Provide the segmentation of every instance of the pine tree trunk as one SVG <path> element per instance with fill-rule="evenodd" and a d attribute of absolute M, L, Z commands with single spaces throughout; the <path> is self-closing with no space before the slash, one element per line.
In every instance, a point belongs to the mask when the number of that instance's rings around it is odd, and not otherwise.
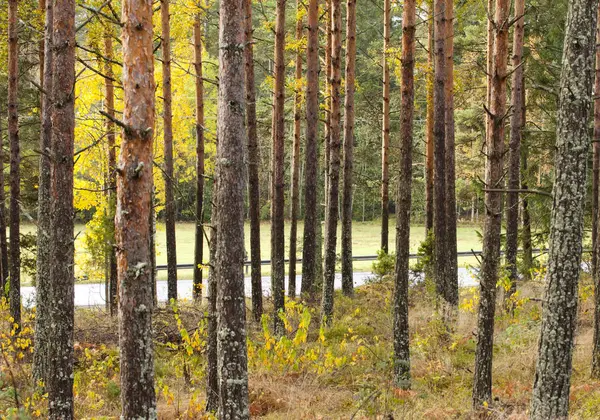
<path fill-rule="evenodd" d="M 434 226 L 434 145 L 435 141 L 434 134 L 434 79 L 435 75 L 434 68 L 434 52 L 435 48 L 434 33 L 434 19 L 433 0 L 428 0 L 429 17 L 428 26 L 428 64 L 426 91 L 427 104 L 426 113 L 426 137 L 425 160 L 425 173 L 426 183 L 425 198 L 426 202 L 425 207 L 425 230 L 426 236 L 431 232 Z"/>
<path fill-rule="evenodd" d="M 216 173 L 218 188 L 215 198 L 217 215 L 217 232 L 214 267 L 217 290 L 217 332 L 219 387 L 219 419 L 249 419 L 246 335 L 246 311 L 244 291 L 244 177 L 239 176 L 244 172 L 245 129 L 244 46 L 245 37 L 244 28 L 245 9 L 243 0 L 225 0 L 220 3 L 219 58 L 219 95 L 217 125 L 217 135 L 218 139 Z M 278 26 L 283 34 L 283 19 Z M 284 131 L 281 123 L 280 134 Z M 279 6 L 286 6 L 283 1 Z"/>
<path fill-rule="evenodd" d="M 202 290 L 204 233 L 203 225 L 204 183 L 205 168 L 204 159 L 205 140 L 204 133 L 204 94 L 202 60 L 202 36 L 201 13 L 197 12 L 194 23 L 194 59 L 195 81 L 196 105 L 196 123 L 195 127 L 196 139 L 196 170 L 195 231 L 195 236 L 193 292 L 195 301 L 201 301 L 203 292 Z"/>
<path fill-rule="evenodd" d="M 346 31 L 346 56 L 345 89 L 344 137 L 342 201 L 342 236 L 341 240 L 342 254 L 342 290 L 345 296 L 353 295 L 352 234 L 353 204 L 353 179 L 354 117 L 355 72 L 356 62 L 356 0 L 347 0 Z"/>
<path fill-rule="evenodd" d="M 124 0 L 122 16 L 124 110 L 123 118 L 127 128 L 123 130 L 123 137 L 119 158 L 117 184 L 117 210 L 115 219 L 118 250 L 119 296 L 121 387 L 122 418 L 156 418 L 156 399 L 154 385 L 153 346 L 152 340 L 153 278 L 150 219 L 153 191 L 152 171 L 155 118 L 152 6 L 150 0 Z"/>
<path fill-rule="evenodd" d="M 446 20 L 446 43 L 445 47 L 446 61 L 446 72 L 445 95 L 446 104 L 445 127 L 445 152 L 446 214 L 446 282 L 445 289 L 446 301 L 449 305 L 453 314 L 457 313 L 459 296 L 458 283 L 457 250 L 457 208 L 455 188 L 455 133 L 454 110 L 454 31 L 453 27 L 454 21 L 454 15 L 453 0 L 446 0 L 445 16 Z"/>
<path fill-rule="evenodd" d="M 593 222 L 592 233 L 592 248 L 593 252 L 592 261 L 593 266 L 592 273 L 595 284 L 595 308 L 593 346 L 591 373 L 593 378 L 600 378 L 600 277 L 598 274 L 598 263 L 599 245 L 597 240 L 598 234 L 599 185 L 600 177 L 600 71 L 600 49 L 596 44 L 595 76 L 594 99 L 594 126 L 593 149 L 593 166 L 592 218 Z M 596 43 L 600 42 L 600 22 L 597 26 L 596 37 Z M 600 7 L 598 11 L 600 16 Z"/>
<path fill-rule="evenodd" d="M 400 151 L 401 160 L 399 169 L 396 221 L 396 264 L 394 298 L 394 370 L 396 384 L 403 388 L 408 388 L 410 384 L 410 364 L 408 307 L 409 263 L 412 174 L 413 127 L 414 111 L 414 65 L 416 7 L 415 0 L 405 0 L 402 21 L 403 28 L 402 43 L 402 57 L 401 61 L 402 69 L 400 133 L 401 138 Z"/>
<path fill-rule="evenodd" d="M 284 232 L 284 189 L 285 185 L 284 174 L 284 148 L 285 134 L 284 130 L 285 80 L 285 60 L 284 56 L 285 42 L 285 8 L 286 0 L 277 0 L 275 38 L 275 57 L 274 92 L 273 101 L 274 105 L 272 119 L 272 145 L 271 222 L 271 266 L 272 289 L 274 304 L 274 314 L 273 319 L 275 332 L 279 335 L 283 334 L 283 322 L 278 315 L 280 311 L 284 311 L 285 285 L 284 287 L 285 268 L 284 261 L 285 257 Z"/>
<path fill-rule="evenodd" d="M 331 0 L 332 49 L 331 56 L 332 67 L 331 88 L 331 101 L 330 156 L 328 194 L 325 222 L 325 254 L 322 302 L 322 320 L 328 324 L 332 321 L 334 301 L 334 287 L 336 256 L 339 186 L 340 152 L 340 96 L 341 74 L 341 27 L 342 23 L 341 14 L 341 0 Z"/>
<path fill-rule="evenodd" d="M 486 101 L 485 105 L 489 110 L 491 107 L 491 95 L 492 83 L 493 60 L 494 38 L 494 32 L 493 19 L 495 7 L 495 0 L 488 0 L 487 5 L 488 18 L 487 25 L 487 40 L 486 63 L 487 82 L 486 87 Z M 487 143 L 491 128 L 491 117 L 485 112 L 486 136 L 486 141 Z"/>
<path fill-rule="evenodd" d="M 435 44 L 434 63 L 434 187 L 434 263 L 433 274 L 438 296 L 442 299 L 441 303 L 442 307 L 446 308 L 446 295 L 447 255 L 446 248 L 447 244 L 446 195 L 446 149 L 445 145 L 446 105 L 446 91 L 445 87 L 447 78 L 446 67 L 446 22 L 445 11 L 447 4 L 447 0 L 434 0 L 434 40 Z"/>
<path fill-rule="evenodd" d="M 294 109 L 294 125 L 292 159 L 291 192 L 290 231 L 288 296 L 293 299 L 296 295 L 296 265 L 297 243 L 297 223 L 299 215 L 299 208 L 300 204 L 299 200 L 300 192 L 299 184 L 300 174 L 300 145 L 301 141 L 302 99 L 301 89 L 302 73 L 302 59 L 301 48 L 298 46 L 295 59 L 295 86 Z M 300 46 L 303 35 L 303 26 L 301 8 L 303 7 L 301 2 L 297 0 L 296 39 Z"/>
<path fill-rule="evenodd" d="M 577 317 L 578 295 L 578 284 L 581 268 L 584 210 L 586 187 L 588 145 L 591 139 L 588 131 L 591 106 L 595 49 L 598 0 L 571 0 L 568 8 L 563 52 L 556 141 L 555 174 L 550 234 L 550 245 L 546 278 L 546 288 L 537 363 L 534 381 L 530 415 L 532 419 L 567 418 L 568 414 L 573 345 Z"/>
<path fill-rule="evenodd" d="M 523 277 L 525 281 L 530 280 L 532 275 L 533 261 L 533 253 L 531 227 L 531 223 L 528 204 L 529 200 L 528 195 L 524 193 L 522 200 L 522 241 L 523 255 L 522 264 Z M 522 143 L 521 150 L 521 189 L 528 190 L 528 169 L 529 149 L 526 133 L 526 97 L 525 82 L 523 77 L 522 81 L 523 85 L 522 92 L 523 97 L 521 101 L 523 109 L 522 112 L 522 130 L 521 139 Z"/>
<path fill-rule="evenodd" d="M 245 7 L 246 12 L 245 21 L 245 34 L 246 38 L 245 61 L 246 111 L 246 117 L 248 141 L 248 186 L 250 230 L 251 276 L 252 298 L 252 309 L 255 321 L 259 322 L 263 313 L 263 297 L 261 273 L 260 221 L 260 194 L 259 169 L 259 154 L 257 132 L 255 72 L 254 71 L 253 45 L 251 41 L 253 36 L 252 15 L 252 0 L 245 0 Z"/>
<path fill-rule="evenodd" d="M 55 0 L 53 18 L 53 35 L 52 126 L 52 134 L 51 147 L 53 159 L 51 165 L 51 226 L 50 277 L 52 281 L 49 303 L 49 322 L 51 330 L 47 339 L 51 340 L 47 345 L 50 363 L 47 378 L 47 386 L 49 406 L 49 419 L 64 419 L 73 418 L 73 342 L 74 320 L 74 222 L 73 189 L 75 111 L 74 107 L 75 61 L 75 0 Z"/>
<path fill-rule="evenodd" d="M 111 120 L 107 120 L 106 125 L 108 156 L 108 203 L 110 219 L 110 231 L 114 233 L 114 217 L 116 209 L 116 158 L 115 129 L 114 124 Z M 105 80 L 105 106 L 107 115 L 115 116 L 114 101 L 114 85 L 111 78 L 114 78 L 114 74 L 111 61 L 114 56 L 112 41 L 112 32 L 107 32 L 104 37 L 105 53 L 107 60 L 105 64 L 105 73 L 108 77 Z M 109 282 L 109 293 L 107 298 L 111 315 L 117 315 L 117 261 L 114 236 L 111 239 L 108 262 Z"/>
<path fill-rule="evenodd" d="M 493 342 L 496 299 L 496 287 L 500 262 L 500 246 L 502 207 L 502 192 L 485 191 L 485 216 L 483 240 L 483 250 L 480 281 L 481 288 L 478 318 L 478 337 L 476 355 L 473 395 L 473 408 L 479 408 L 484 402 L 491 403 Z M 486 172 L 485 181 L 487 189 L 502 189 L 504 165 L 503 167 L 504 144 L 504 120 L 506 112 L 506 86 L 508 51 L 508 35 L 510 4 L 509 0 L 497 0 L 493 27 L 495 28 L 491 94 L 490 125 L 491 129 L 486 148 Z"/>
<path fill-rule="evenodd" d="M 381 249 L 387 253 L 389 244 L 389 154 L 390 132 L 390 70 L 388 60 L 391 25 L 391 4 L 390 0 L 384 0 L 384 17 L 383 48 L 383 87 L 382 98 L 383 102 L 382 125 L 382 173 L 381 196 Z"/>
<path fill-rule="evenodd" d="M 209 246 L 210 252 L 210 267 L 208 281 L 208 312 L 207 335 L 207 340 L 206 391 L 206 411 L 212 413 L 217 413 L 219 406 L 219 383 L 218 372 L 217 333 L 217 284 L 215 278 L 215 265 L 216 242 L 218 234 L 217 229 L 217 210 L 215 201 L 213 200 L 211 215 L 211 234 Z M 213 185 L 213 197 L 216 197 L 217 187 L 216 179 Z"/>
<path fill-rule="evenodd" d="M 20 272 L 20 213 L 19 209 L 20 193 L 20 153 L 18 107 L 18 45 L 17 0 L 9 0 L 8 5 L 9 16 L 8 25 L 8 125 L 8 131 L 10 150 L 10 196 L 9 219 L 9 229 L 10 241 L 9 245 L 10 261 L 9 277 L 10 283 L 9 297 L 10 303 L 10 313 L 15 323 L 20 327 L 21 321 Z"/>
<path fill-rule="evenodd" d="M 518 275 L 517 263 L 519 216 L 519 194 L 515 192 L 509 192 L 518 190 L 520 186 L 521 154 L 521 142 L 523 126 L 523 106 L 522 101 L 524 96 L 522 91 L 523 87 L 524 71 L 522 64 L 523 58 L 524 30 L 524 0 L 515 0 L 514 19 L 516 19 L 513 36 L 513 52 L 512 63 L 513 67 L 511 108 L 513 113 L 511 117 L 509 151 L 508 178 L 508 190 L 506 205 L 506 262 L 509 276 L 510 286 L 504 297 L 507 309 L 511 310 L 510 298 L 516 291 Z"/>
<path fill-rule="evenodd" d="M 332 76 L 333 78 L 332 68 L 332 0 L 325 0 L 325 9 L 324 11 L 326 15 L 325 20 L 326 24 L 325 31 L 326 36 L 325 57 L 325 88 L 326 96 L 325 100 L 326 104 L 325 119 L 324 146 L 325 150 L 324 157 L 324 192 L 325 216 L 329 206 L 328 203 L 329 196 L 328 196 L 330 180 L 331 138 L 332 99 Z"/>
<path fill-rule="evenodd" d="M 53 51 L 52 45 L 53 29 L 53 0 L 46 1 L 42 0 L 45 11 L 45 25 L 43 45 L 43 61 L 40 65 L 42 89 L 41 98 L 41 115 L 40 150 L 45 153 L 40 154 L 39 167 L 38 196 L 36 283 L 36 319 L 34 349 L 33 376 L 36 382 L 41 380 L 46 382 L 49 360 L 48 355 L 50 340 L 49 306 L 50 288 L 50 254 L 51 244 L 50 237 L 52 226 L 51 222 L 50 169 L 50 155 L 52 136 L 52 124 L 51 120 L 52 110 L 52 81 Z M 3 182 L 0 186 L 3 192 Z"/>
<path fill-rule="evenodd" d="M 318 194 L 318 135 L 319 113 L 319 57 L 318 52 L 319 30 L 318 26 L 319 12 L 319 0 L 309 0 L 308 11 L 308 39 L 306 55 L 307 61 L 306 118 L 306 133 L 304 175 L 304 201 L 305 209 L 303 243 L 302 278 L 302 284 L 301 291 L 303 295 L 313 296 L 315 289 L 315 284 L 317 280 L 317 274 L 320 264 L 320 252 L 321 248 L 317 246 L 317 236 L 320 225 L 317 206 Z"/>
<path fill-rule="evenodd" d="M 171 67 L 170 22 L 169 4 L 171 0 L 161 0 L 161 17 L 162 61 L 162 82 L 164 159 L 165 201 L 165 217 L 166 239 L 167 261 L 167 273 L 168 297 L 169 301 L 173 300 L 177 300 L 177 271 L 176 238 L 175 228 L 176 220 L 176 203 L 174 199 L 173 143 L 172 112 Z"/>

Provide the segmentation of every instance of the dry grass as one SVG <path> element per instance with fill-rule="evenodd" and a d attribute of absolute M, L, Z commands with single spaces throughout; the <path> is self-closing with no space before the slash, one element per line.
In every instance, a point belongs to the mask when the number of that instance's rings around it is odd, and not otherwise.
<path fill-rule="evenodd" d="M 462 303 L 454 332 L 448 335 L 437 318 L 433 303 L 424 287 L 412 288 L 410 299 L 412 387 L 408 392 L 394 387 L 390 360 L 392 315 L 391 310 L 392 282 L 382 281 L 357 289 L 353 299 L 336 295 L 335 318 L 333 326 L 319 340 L 318 311 L 314 311 L 307 341 L 294 348 L 299 354 L 318 348 L 325 348 L 319 357 L 346 355 L 348 361 L 316 373 L 311 362 L 305 362 L 297 369 L 259 363 L 256 359 L 250 361 L 250 409 L 253 417 L 269 419 L 393 419 L 526 419 L 533 380 L 540 323 L 542 284 L 533 282 L 522 287 L 521 297 L 535 299 L 523 301 L 514 318 L 499 313 L 496 323 L 493 394 L 494 398 L 486 412 L 474 413 L 471 409 L 471 393 L 475 346 L 476 315 L 469 306 L 474 290 L 462 290 Z M 76 315 L 77 418 L 117 418 L 119 408 L 118 385 L 118 365 L 112 367 L 109 362 L 118 355 L 116 322 L 102 310 L 79 310 Z M 205 357 L 203 343 L 189 356 L 183 349 L 172 311 L 163 308 L 155 317 L 157 395 L 160 419 L 203 418 Z M 592 341 L 593 300 L 589 293 L 589 281 L 584 278 L 574 356 L 571 396 L 571 417 L 575 419 L 595 419 L 600 411 L 600 382 L 589 378 Z M 179 307 L 182 324 L 191 335 L 200 325 L 200 338 L 204 339 L 203 310 L 188 303 Z M 266 341 L 261 326 L 249 325 L 249 334 L 253 344 L 259 347 Z M 0 414 L 6 407 L 5 400 L 0 399 Z M 295 326 L 288 337 L 294 338 Z M 351 362 L 352 355 L 362 355 Z"/>

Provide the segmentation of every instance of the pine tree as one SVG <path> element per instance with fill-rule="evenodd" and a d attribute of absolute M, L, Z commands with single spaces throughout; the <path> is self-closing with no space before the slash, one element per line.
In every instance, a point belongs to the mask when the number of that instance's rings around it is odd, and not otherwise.
<path fill-rule="evenodd" d="M 571 0 L 569 4 L 563 49 L 559 104 L 557 119 L 555 169 L 548 263 L 542 321 L 530 414 L 531 419 L 568 418 L 573 343 L 577 317 L 578 285 L 581 268 L 584 210 L 584 205 L 586 190 L 587 158 L 590 139 L 588 128 L 591 108 L 598 1 L 594 0 Z"/>
<path fill-rule="evenodd" d="M 403 27 L 402 46 L 402 74 L 401 97 L 402 102 L 400 122 L 401 149 L 400 154 L 401 158 L 397 190 L 396 239 L 396 263 L 394 297 L 394 372 L 397 385 L 404 388 L 408 387 L 410 383 L 410 367 L 408 299 L 411 201 L 414 104 L 414 72 L 415 60 L 414 56 L 416 28 L 415 24 L 416 8 L 415 0 L 407 0 L 404 4 L 402 23 Z"/>
<path fill-rule="evenodd" d="M 218 185 L 215 198 L 217 217 L 216 224 L 217 234 L 215 246 L 214 274 L 217 287 L 217 329 L 219 393 L 219 419 L 249 419 L 246 335 L 246 309 L 244 291 L 244 194 L 245 186 L 244 177 L 240 176 L 244 171 L 244 150 L 246 146 L 245 119 L 244 58 L 244 23 L 245 13 L 244 0 L 225 0 L 220 3 L 219 56 L 219 95 L 217 125 L 217 138 L 216 181 Z"/>
<path fill-rule="evenodd" d="M 151 244 L 151 213 L 153 190 L 152 172 L 155 117 L 152 4 L 150 0 L 124 0 L 122 9 L 123 75 L 124 106 L 123 113 L 124 126 L 117 173 L 117 211 L 115 219 L 118 251 L 119 283 L 119 333 L 122 418 L 156 418 L 156 400 L 154 384 L 152 329 L 152 315 L 154 303 L 153 272 Z"/>

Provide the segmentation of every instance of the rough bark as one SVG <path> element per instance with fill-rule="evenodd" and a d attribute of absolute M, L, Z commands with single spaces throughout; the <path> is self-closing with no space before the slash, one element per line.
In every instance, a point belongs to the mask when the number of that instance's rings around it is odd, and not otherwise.
<path fill-rule="evenodd" d="M 433 2 L 429 0 L 428 5 L 429 14 L 428 29 L 428 64 L 426 95 L 427 99 L 426 118 L 426 137 L 425 160 L 425 172 L 426 184 L 425 197 L 426 201 L 425 210 L 426 215 L 425 224 L 425 229 L 426 235 L 433 230 L 434 222 L 434 122 L 434 53 L 435 45 L 434 43 Z"/>
<path fill-rule="evenodd" d="M 252 311 L 256 322 L 260 322 L 263 312 L 263 301 L 261 271 L 260 222 L 260 194 L 259 169 L 259 153 L 257 133 L 256 100 L 256 93 L 253 48 L 252 0 L 246 0 L 245 5 L 246 14 L 245 19 L 245 34 L 246 38 L 245 61 L 246 115 L 248 142 L 248 186 L 250 230 L 251 277 L 252 299 Z"/>
<path fill-rule="evenodd" d="M 52 67 L 53 51 L 52 47 L 53 27 L 53 1 L 42 1 L 45 12 L 45 24 L 43 46 L 43 61 L 40 65 L 42 93 L 41 98 L 41 113 L 40 150 L 47 153 L 40 155 L 39 166 L 38 197 L 37 239 L 36 282 L 36 321 L 34 347 L 33 376 L 36 382 L 41 380 L 46 382 L 49 360 L 48 356 L 50 327 L 49 318 L 49 299 L 51 290 L 50 271 L 51 224 L 50 173 L 50 160 L 48 156 L 51 148 L 52 132 L 51 118 L 52 114 Z M 3 182 L 0 186 L 3 191 Z"/>
<path fill-rule="evenodd" d="M 490 110 L 491 106 L 491 94 L 492 82 L 493 60 L 494 36 L 494 28 L 493 24 L 494 20 L 495 0 L 487 0 L 487 7 L 488 16 L 487 25 L 487 39 L 486 62 L 486 77 L 487 81 L 486 88 L 486 100 L 485 104 Z M 489 114 L 485 113 L 485 129 L 486 141 L 487 143 L 491 128 L 490 126 L 492 121 Z"/>
<path fill-rule="evenodd" d="M 108 197 L 109 214 L 112 216 L 110 221 L 111 227 L 111 231 L 114 232 L 114 216 L 116 204 L 116 158 L 115 127 L 113 122 L 109 118 L 106 123 L 107 142 L 108 152 Z M 105 73 L 108 77 L 105 78 L 105 110 L 108 115 L 115 117 L 114 100 L 114 85 L 112 79 L 114 76 L 111 60 L 113 60 L 114 54 L 112 42 L 112 33 L 108 32 L 104 35 L 105 54 L 107 59 L 105 63 Z M 111 315 L 117 315 L 117 299 L 118 275 L 116 250 L 113 236 L 110 240 L 110 246 L 108 262 L 109 266 L 109 288 L 108 302 Z"/>
<path fill-rule="evenodd" d="M 50 334 L 47 338 L 52 341 L 48 344 L 50 362 L 47 377 L 47 386 L 49 406 L 49 419 L 66 419 L 73 418 L 73 341 L 74 319 L 74 217 L 73 194 L 74 140 L 75 116 L 74 104 L 75 64 L 75 0 L 55 0 L 53 17 L 52 122 L 52 133 L 51 146 L 53 159 L 51 166 L 51 227 L 50 276 L 52 283 L 49 302 Z"/>
<path fill-rule="evenodd" d="M 400 134 L 401 138 L 400 149 L 401 157 L 397 190 L 396 235 L 396 262 L 394 300 L 394 366 L 395 380 L 398 386 L 406 388 L 410 383 L 410 367 L 408 301 L 411 201 L 414 100 L 414 64 L 416 7 L 415 0 L 406 0 L 404 4 L 402 23 L 403 27 L 401 64 L 402 68 Z"/>
<path fill-rule="evenodd" d="M 215 260 L 217 231 L 216 227 L 217 221 L 217 210 L 215 201 L 213 200 L 211 215 L 211 233 L 209 246 L 210 252 L 210 267 L 208 281 L 208 312 L 207 335 L 206 395 L 206 412 L 217 413 L 219 406 L 219 390 L 217 340 L 217 284 L 215 278 Z M 216 197 L 217 187 L 216 179 L 213 185 L 213 197 Z"/>
<path fill-rule="evenodd" d="M 20 191 L 20 153 L 18 107 L 18 56 L 19 52 L 18 41 L 17 14 L 18 0 L 9 0 L 8 5 L 9 18 L 8 23 L 8 131 L 10 150 L 10 194 L 9 217 L 9 229 L 10 241 L 9 245 L 10 261 L 9 275 L 10 287 L 9 293 L 10 307 L 10 313 L 14 323 L 20 326 L 21 320 L 20 275 L 20 213 L 19 209 Z"/>
<path fill-rule="evenodd" d="M 332 70 L 331 85 L 331 112 L 329 181 L 327 195 L 328 195 L 325 222 L 325 250 L 324 273 L 321 316 L 323 321 L 330 324 L 332 320 L 334 303 L 334 287 L 336 256 L 339 186 L 340 152 L 340 96 L 341 74 L 341 40 L 342 36 L 341 29 L 342 22 L 341 13 L 341 0 L 331 0 L 331 16 L 332 38 L 331 63 Z"/>
<path fill-rule="evenodd" d="M 325 100 L 326 104 L 324 137 L 324 174 L 325 180 L 324 184 L 325 206 L 325 216 L 328 206 L 328 195 L 330 179 L 329 180 L 331 153 L 331 128 L 332 106 L 332 76 L 333 78 L 332 68 L 332 0 L 325 0 L 325 8 L 324 13 L 326 14 L 325 21 L 326 44 L 325 49 L 325 90 L 326 96 Z"/>
<path fill-rule="evenodd" d="M 170 27 L 169 0 L 161 0 L 161 17 L 162 73 L 163 119 L 164 161 L 165 203 L 165 224 L 166 236 L 168 300 L 177 300 L 177 267 L 175 226 L 176 220 L 176 203 L 174 199 L 173 143 L 172 112 L 171 64 Z"/>
<path fill-rule="evenodd" d="M 384 0 L 384 13 L 383 52 L 383 80 L 382 99 L 383 103 L 382 118 L 382 167 L 381 200 L 381 249 L 387 253 L 389 244 L 389 154 L 390 132 L 390 70 L 388 60 L 388 55 L 391 27 L 391 0 Z"/>
<path fill-rule="evenodd" d="M 510 3 L 508 0 L 497 0 L 496 5 L 493 28 L 495 27 L 491 91 L 490 132 L 486 147 L 486 169 L 485 182 L 488 190 L 485 194 L 485 215 L 483 239 L 483 250 L 480 279 L 481 290 L 478 317 L 478 336 L 476 353 L 473 396 L 473 407 L 478 408 L 485 402 L 491 403 L 493 342 L 496 295 L 500 257 L 500 244 L 502 209 L 502 193 L 495 190 L 502 189 L 504 144 L 504 120 L 506 112 L 506 86 L 508 51 L 508 38 Z"/>
<path fill-rule="evenodd" d="M 447 0 L 434 0 L 434 39 L 435 45 L 434 64 L 434 181 L 434 261 L 433 274 L 437 293 L 441 300 L 441 306 L 446 307 L 446 296 L 445 292 L 447 268 L 446 253 L 447 242 L 446 237 L 447 226 L 446 213 L 446 157 L 445 136 L 446 106 L 446 92 L 445 87 L 447 75 L 445 70 L 446 66 L 446 21 L 445 12 Z"/>
<path fill-rule="evenodd" d="M 528 195 L 524 194 L 522 198 L 522 235 L 521 235 L 523 254 L 522 265 L 523 277 L 525 281 L 531 279 L 531 271 L 533 267 L 533 252 L 531 228 L 531 221 L 528 204 L 529 200 Z M 521 102 L 523 107 L 522 114 L 522 126 L 524 131 L 521 135 L 522 144 L 521 149 L 522 154 L 521 161 L 521 189 L 528 190 L 528 169 L 529 149 L 526 129 L 526 92 L 523 77 L 523 84 L 522 93 L 523 97 Z"/>
<path fill-rule="evenodd" d="M 457 258 L 457 219 L 455 182 L 455 132 L 454 109 L 454 31 L 453 27 L 454 21 L 454 13 L 453 0 L 446 0 L 445 16 L 446 20 L 446 43 L 445 47 L 446 59 L 446 67 L 445 96 L 446 104 L 445 127 L 445 152 L 446 216 L 446 279 L 445 289 L 446 301 L 455 313 L 458 308 L 459 292 Z"/>
<path fill-rule="evenodd" d="M 123 120 L 127 128 L 123 129 L 123 139 L 119 156 L 117 184 L 116 238 L 118 247 L 119 305 L 119 340 L 120 350 L 122 418 L 157 418 L 154 382 L 153 351 L 152 337 L 153 285 L 150 218 L 153 192 L 152 171 L 155 118 L 152 6 L 151 0 L 125 0 L 123 4 L 122 17 L 124 111 Z"/>
<path fill-rule="evenodd" d="M 520 188 L 521 152 L 521 146 L 523 115 L 523 91 L 524 69 L 522 65 L 524 36 L 524 0 L 515 0 L 514 15 L 515 23 L 513 35 L 513 50 L 512 63 L 513 67 L 511 107 L 512 111 L 510 126 L 508 177 L 508 191 L 515 191 Z M 519 218 L 519 194 L 515 192 L 508 192 L 506 199 L 506 261 L 509 277 L 510 287 L 505 294 L 505 304 L 510 311 L 510 298 L 516 291 L 518 275 L 517 262 Z"/>
<path fill-rule="evenodd" d="M 593 347 L 591 371 L 592 377 L 596 378 L 600 378 L 600 284 L 598 272 L 598 263 L 599 245 L 597 240 L 598 236 L 598 216 L 599 200 L 598 193 L 600 177 L 600 71 L 600 49 L 596 44 L 595 71 L 594 104 L 594 122 L 593 145 L 593 173 L 592 214 L 593 225 L 592 230 L 592 246 L 593 254 L 592 259 L 593 267 L 592 271 L 595 285 L 595 309 Z M 600 22 L 596 31 L 596 42 L 600 42 Z M 598 12 L 600 15 L 600 8 Z"/>
<path fill-rule="evenodd" d="M 586 191 L 587 156 L 590 139 L 588 128 L 590 114 L 594 64 L 595 35 L 598 0 L 571 0 L 568 9 L 563 53 L 556 140 L 555 175 L 546 285 L 541 331 L 531 405 L 531 419 L 568 418 L 570 379 L 572 368 L 573 339 L 576 326 L 578 299 L 578 284 L 581 267 L 584 211 L 583 207 Z"/>
<path fill-rule="evenodd" d="M 300 205 L 300 190 L 299 186 L 300 172 L 300 149 L 301 143 L 302 95 L 300 89 L 302 77 L 302 56 L 301 49 L 297 48 L 295 60 L 295 69 L 294 116 L 291 179 L 291 195 L 290 222 L 289 257 L 288 296 L 292 298 L 296 296 L 296 271 L 297 237 L 297 223 L 299 215 Z M 295 34 L 296 42 L 300 43 L 303 35 L 303 28 L 302 15 L 300 11 L 303 6 L 300 0 L 297 0 L 296 25 L 296 32 Z"/>
<path fill-rule="evenodd" d="M 284 129 L 285 117 L 284 113 L 285 97 L 285 60 L 284 56 L 285 44 L 285 10 L 286 0 L 277 0 L 276 13 L 275 42 L 274 55 L 275 53 L 274 92 L 273 96 L 272 135 L 271 214 L 271 267 L 272 289 L 274 304 L 274 314 L 273 318 L 274 328 L 277 334 L 283 334 L 283 323 L 278 314 L 284 310 L 285 299 L 284 280 L 285 275 L 284 222 L 284 190 L 285 186 L 284 173 L 284 148 L 285 134 Z"/>
<path fill-rule="evenodd" d="M 244 150 L 246 146 L 246 136 L 244 122 L 245 112 L 244 65 L 244 21 L 245 15 L 244 0 L 225 0 L 220 3 L 219 58 L 219 93 L 217 127 L 218 138 L 216 172 L 218 187 L 215 199 L 217 214 L 217 234 L 214 266 L 217 289 L 217 332 L 219 387 L 219 419 L 249 419 L 246 335 L 246 312 L 244 290 L 244 178 L 239 175 L 244 172 Z M 283 31 L 283 20 L 279 27 Z M 283 2 L 278 6 L 286 6 Z"/>
<path fill-rule="evenodd" d="M 353 295 L 353 272 L 352 247 L 353 188 L 354 119 L 354 112 L 355 75 L 356 59 L 356 0 L 348 0 L 346 8 L 347 13 L 346 20 L 346 59 L 345 82 L 345 97 L 343 159 L 342 206 L 342 230 L 341 234 L 342 262 L 342 290 L 345 296 Z"/>
<path fill-rule="evenodd" d="M 202 60 L 202 29 L 200 12 L 198 12 L 195 18 L 193 31 L 194 41 L 194 59 L 195 81 L 196 107 L 196 123 L 195 127 L 196 139 L 196 177 L 195 224 L 195 236 L 193 292 L 195 301 L 201 301 L 202 296 L 203 256 L 204 237 L 203 218 L 204 190 L 204 162 L 205 158 L 204 153 L 205 146 L 204 127 L 204 94 Z"/>
<path fill-rule="evenodd" d="M 308 40 L 306 56 L 307 60 L 307 70 L 306 111 L 306 130 L 304 176 L 304 203 L 305 209 L 303 242 L 302 281 L 301 293 L 311 296 L 314 294 L 319 264 L 320 249 L 317 245 L 317 233 L 320 227 L 317 204 L 318 196 L 318 186 L 317 182 L 318 166 L 319 84 L 319 77 L 318 32 L 319 4 L 318 0 L 309 0 L 308 11 Z"/>

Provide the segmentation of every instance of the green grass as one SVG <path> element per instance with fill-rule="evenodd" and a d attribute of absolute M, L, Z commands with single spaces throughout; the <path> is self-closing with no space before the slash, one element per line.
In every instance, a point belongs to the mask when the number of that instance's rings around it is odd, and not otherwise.
<path fill-rule="evenodd" d="M 375 255 L 380 246 L 380 221 L 371 221 L 369 222 L 353 222 L 353 256 Z M 176 227 L 177 249 L 177 260 L 179 264 L 186 264 L 193 263 L 194 257 L 195 230 L 193 223 L 180 222 Z M 481 226 L 468 224 L 458 226 L 457 234 L 458 250 L 463 251 L 477 250 L 481 249 L 481 242 L 476 231 L 481 231 Z M 157 226 L 156 241 L 157 265 L 166 265 L 166 248 L 165 225 L 160 222 Z M 262 222 L 261 227 L 261 259 L 266 260 L 270 259 L 270 222 Z M 424 240 L 425 230 L 423 225 L 411 226 L 410 253 L 416 253 L 420 243 Z M 82 240 L 85 232 L 85 225 L 78 224 L 75 228 L 75 233 L 80 232 L 76 241 L 76 254 L 86 253 Z M 390 229 L 389 246 L 392 253 L 395 248 L 395 222 L 391 220 Z M 370 271 L 372 262 L 355 262 L 355 271 Z M 303 222 L 300 220 L 298 228 L 298 254 L 300 257 L 302 250 Z M 289 234 L 290 224 L 286 221 L 285 228 L 285 241 L 286 259 L 289 255 Z M 459 258 L 459 266 L 478 264 L 475 258 L 471 257 Z M 250 242 L 249 224 L 245 223 L 245 240 L 248 258 L 250 251 Z M 192 277 L 192 270 L 179 270 L 179 279 L 188 279 Z M 35 226 L 25 223 L 22 227 L 22 232 L 35 232 Z M 205 240 L 204 247 L 204 259 L 208 259 L 209 253 L 208 246 Z M 266 265 L 262 267 L 263 275 L 270 275 L 270 267 Z M 166 272 L 161 271 L 157 274 L 160 280 L 166 278 Z M 337 252 L 340 253 L 340 230 L 338 229 L 338 243 Z M 298 264 L 297 269 L 299 273 L 302 265 Z M 24 278 L 26 284 L 29 280 Z"/>

